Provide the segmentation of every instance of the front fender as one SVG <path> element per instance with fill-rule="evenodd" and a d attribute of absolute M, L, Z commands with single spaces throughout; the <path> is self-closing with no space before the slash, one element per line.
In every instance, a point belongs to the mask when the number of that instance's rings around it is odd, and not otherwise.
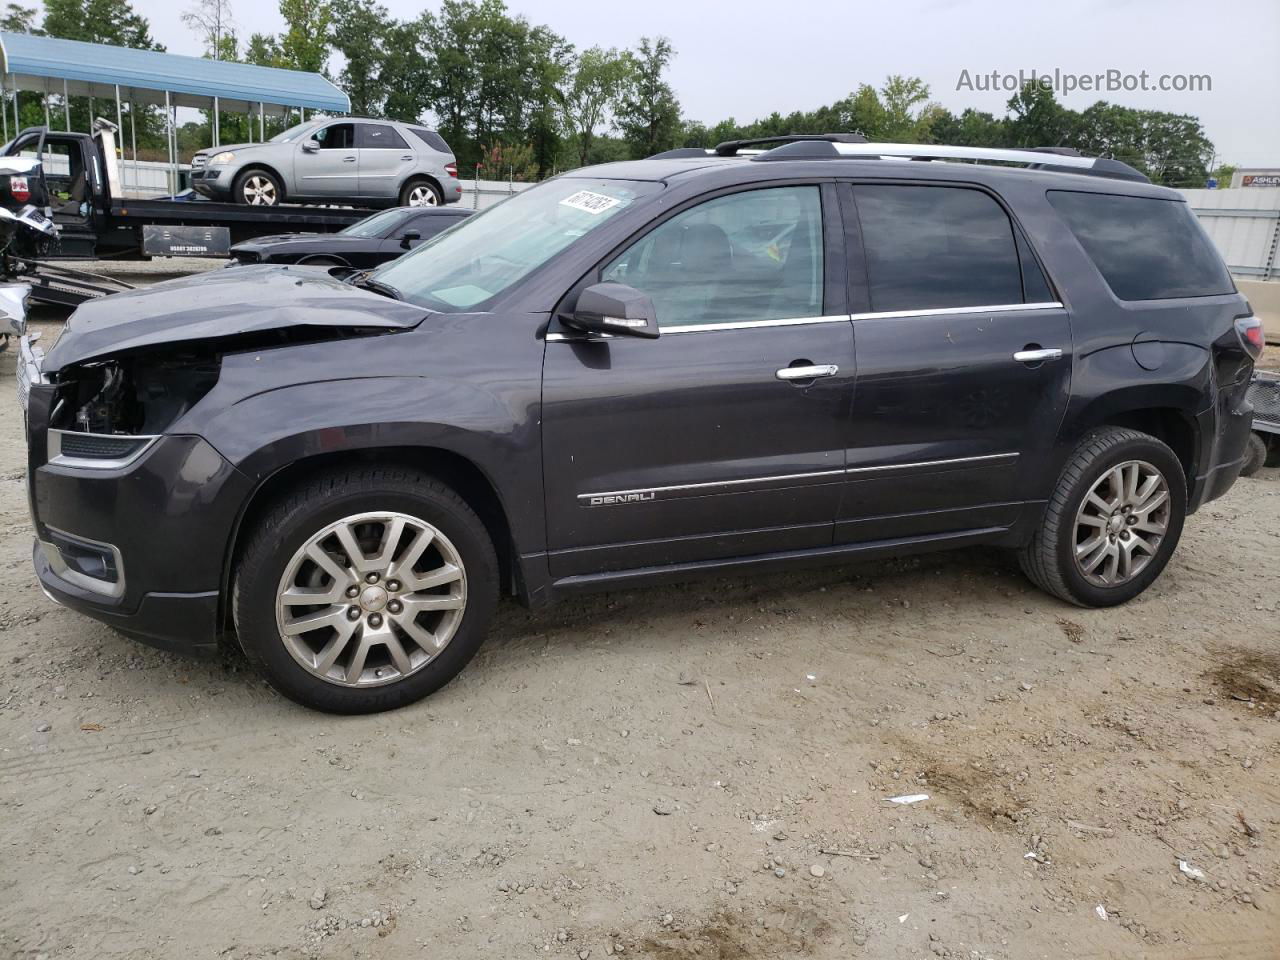
<path fill-rule="evenodd" d="M 536 422 L 504 403 L 503 398 L 486 387 L 470 383 L 419 377 L 391 376 L 322 381 L 268 389 L 217 411 L 203 423 L 200 434 L 257 487 L 278 471 L 310 457 L 392 448 L 429 448 L 447 451 L 468 460 L 489 479 L 506 513 L 514 540 L 521 551 L 541 550 L 545 526 L 541 523 L 542 481 Z"/>

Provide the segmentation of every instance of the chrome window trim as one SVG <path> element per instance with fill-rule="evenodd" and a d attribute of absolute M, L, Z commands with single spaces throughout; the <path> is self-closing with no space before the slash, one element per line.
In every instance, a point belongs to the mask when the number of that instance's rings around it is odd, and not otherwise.
<path fill-rule="evenodd" d="M 846 476 L 972 463 L 977 463 L 1018 459 L 1020 452 L 1006 452 L 1002 453 L 892 464 L 887 464 L 746 478 L 722 481 L 715 481 L 586 493 L 577 495 L 579 501 L 608 497 L 621 497 L 645 494 L 658 494 L 703 489 L 730 487 L 756 483 L 768 483 L 831 476 Z"/>
<path fill-rule="evenodd" d="M 886 311 L 857 313 L 851 315 L 851 320 L 882 319 L 904 319 L 958 314 L 962 315 L 1058 309 L 1063 309 L 1063 303 L 1055 301 L 1044 302 L 956 307 L 927 308 L 915 310 Z"/>
<path fill-rule="evenodd" d="M 47 463 L 56 466 L 84 469 L 104 470 L 117 470 L 128 466 L 140 459 L 160 439 L 160 435 L 140 435 L 100 434 L 76 431 L 65 431 L 50 428 L 47 432 Z M 61 451 L 62 437 L 69 434 L 108 439 L 116 439 L 145 440 L 144 444 L 127 457 L 107 459 L 97 458 L 87 458 L 63 455 Z"/>
<path fill-rule="evenodd" d="M 1046 302 L 929 308 L 914 310 L 869 312 L 809 317 L 741 321 L 706 324 L 678 324 L 663 326 L 659 323 L 660 335 L 693 333 L 748 329 L 759 327 L 779 327 L 878 319 L 904 319 L 952 315 L 963 315 L 1064 309 L 1064 305 L 1056 300 Z M 618 335 L 605 334 L 549 332 L 545 336 L 546 342 L 576 342 L 621 339 Z"/>
<path fill-rule="evenodd" d="M 120 598 L 125 592 L 125 573 L 121 553 L 115 545 L 74 534 L 46 524 L 46 528 L 67 538 L 109 550 L 113 557 L 118 575 L 117 582 L 111 582 L 92 577 L 70 568 L 66 563 L 56 544 L 43 540 L 38 541 L 42 550 L 55 574 L 64 580 L 85 590 L 111 598 Z"/>
<path fill-rule="evenodd" d="M 757 320 L 737 321 L 703 324 L 675 324 L 664 327 L 659 323 L 660 334 L 676 334 L 745 329 L 760 327 L 779 327 L 841 322 L 848 323 L 850 318 L 848 314 Z"/>

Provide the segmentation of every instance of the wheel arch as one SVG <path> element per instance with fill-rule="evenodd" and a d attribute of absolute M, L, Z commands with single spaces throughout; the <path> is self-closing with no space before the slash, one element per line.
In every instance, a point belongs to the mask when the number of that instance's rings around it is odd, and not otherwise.
<path fill-rule="evenodd" d="M 1149 387 L 1119 391 L 1098 399 L 1073 420 L 1069 438 L 1071 447 L 1090 431 L 1105 426 L 1124 427 L 1137 430 L 1155 437 L 1171 448 L 1184 469 L 1188 485 L 1194 480 L 1203 452 L 1203 432 L 1199 416 L 1194 412 L 1196 405 L 1204 402 L 1203 394 L 1189 386 L 1169 385 L 1167 389 L 1152 392 Z"/>
<path fill-rule="evenodd" d="M 467 457 L 443 447 L 403 445 L 399 446 L 356 448 L 317 453 L 294 460 L 262 478 L 249 494 L 236 519 L 227 544 L 219 590 L 219 624 L 231 628 L 230 590 L 236 565 L 253 526 L 287 490 L 318 471 L 353 466 L 392 466 L 418 470 L 450 486 L 475 512 L 489 533 L 498 559 L 504 594 L 519 594 L 522 589 L 514 542 L 506 510 L 495 486 L 483 469 Z"/>
<path fill-rule="evenodd" d="M 245 175 L 254 171 L 263 171 L 273 176 L 280 187 L 281 202 L 287 197 L 289 193 L 285 177 L 281 173 L 274 165 L 263 161 L 254 160 L 247 163 L 237 172 L 232 182 L 233 201 L 235 187 Z"/>
<path fill-rule="evenodd" d="M 414 173 L 407 177 L 400 185 L 397 195 L 397 203 L 403 195 L 406 189 L 410 184 L 421 181 L 432 185 L 440 198 L 442 207 L 445 202 L 445 195 L 443 186 L 439 180 L 429 174 L 423 173 Z"/>

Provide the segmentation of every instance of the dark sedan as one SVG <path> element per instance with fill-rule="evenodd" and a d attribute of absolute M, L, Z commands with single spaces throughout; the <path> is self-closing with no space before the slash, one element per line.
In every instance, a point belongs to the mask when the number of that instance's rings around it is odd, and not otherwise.
<path fill-rule="evenodd" d="M 240 263 L 301 264 L 371 268 L 396 258 L 470 215 L 471 211 L 454 208 L 397 207 L 379 212 L 334 234 L 299 233 L 263 237 L 233 245 L 229 253 Z"/>

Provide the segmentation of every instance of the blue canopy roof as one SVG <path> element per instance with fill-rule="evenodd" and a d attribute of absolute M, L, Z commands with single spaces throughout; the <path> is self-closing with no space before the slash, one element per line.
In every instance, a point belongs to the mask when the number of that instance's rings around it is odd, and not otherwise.
<path fill-rule="evenodd" d="M 118 85 L 123 100 L 141 103 L 163 103 L 165 90 L 171 93 L 171 102 L 180 106 L 210 108 L 214 97 L 220 98 L 220 109 L 244 112 L 260 103 L 339 113 L 350 112 L 350 100 L 339 88 L 320 74 L 25 34 L 0 32 L 0 70 L 5 87 L 62 94 L 64 80 L 68 94 L 113 99 Z"/>

